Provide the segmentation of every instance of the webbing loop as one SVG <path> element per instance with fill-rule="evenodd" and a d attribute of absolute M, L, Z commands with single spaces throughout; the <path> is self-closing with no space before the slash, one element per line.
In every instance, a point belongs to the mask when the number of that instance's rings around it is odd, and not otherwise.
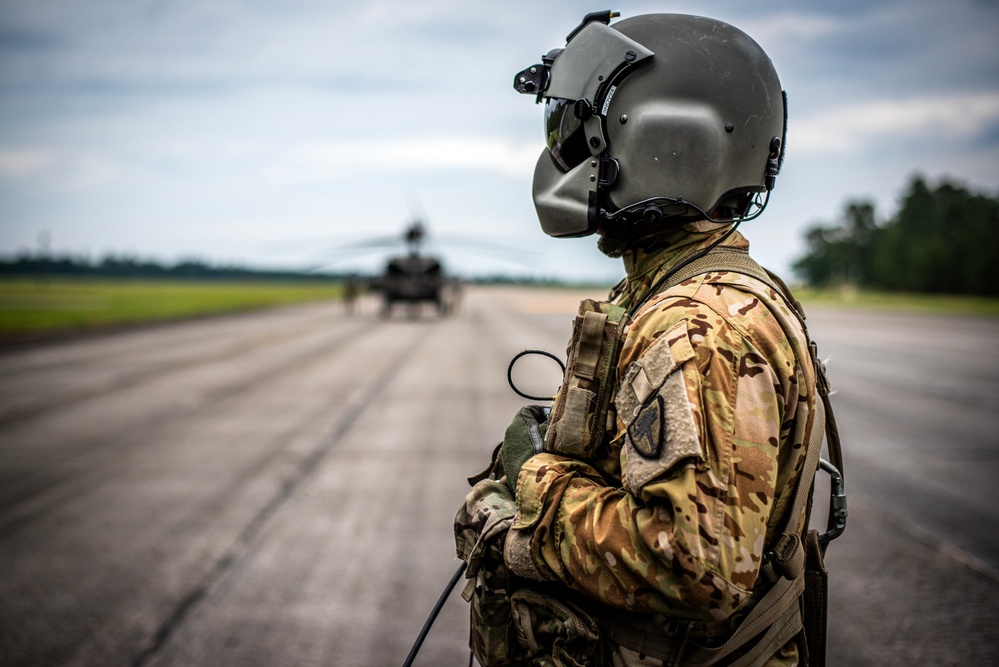
<path fill-rule="evenodd" d="M 578 351 L 578 360 L 575 372 L 576 376 L 590 381 L 595 377 L 600 354 L 604 328 L 607 318 L 606 314 L 594 311 L 587 311 L 584 315 L 582 321 Z"/>

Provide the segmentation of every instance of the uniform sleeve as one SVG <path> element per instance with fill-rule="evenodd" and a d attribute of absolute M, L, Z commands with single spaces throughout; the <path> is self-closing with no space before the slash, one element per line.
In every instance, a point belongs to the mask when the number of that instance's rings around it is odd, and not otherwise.
<path fill-rule="evenodd" d="M 517 489 L 518 511 L 508 540 L 514 551 L 529 552 L 534 571 L 521 574 L 558 581 L 613 606 L 704 620 L 722 620 L 747 601 L 758 572 L 775 493 L 781 425 L 784 411 L 782 385 L 774 366 L 784 361 L 764 358 L 746 335 L 725 318 L 698 302 L 686 299 L 668 301 L 632 325 L 619 370 L 621 378 L 615 402 L 618 416 L 612 447 L 620 448 L 621 480 L 608 480 L 585 462 L 547 453 L 530 458 L 519 475 Z"/>

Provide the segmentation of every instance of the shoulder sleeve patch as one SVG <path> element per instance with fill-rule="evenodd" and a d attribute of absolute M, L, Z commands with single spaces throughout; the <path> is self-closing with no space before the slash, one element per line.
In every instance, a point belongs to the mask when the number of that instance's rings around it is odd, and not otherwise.
<path fill-rule="evenodd" d="M 689 339 L 685 322 L 681 322 L 659 336 L 627 370 L 615 399 L 615 405 L 626 430 L 626 443 L 622 452 L 625 488 L 636 495 L 644 485 L 668 471 L 684 459 L 704 457 L 689 401 L 682 366 L 694 359 L 694 352 Z"/>

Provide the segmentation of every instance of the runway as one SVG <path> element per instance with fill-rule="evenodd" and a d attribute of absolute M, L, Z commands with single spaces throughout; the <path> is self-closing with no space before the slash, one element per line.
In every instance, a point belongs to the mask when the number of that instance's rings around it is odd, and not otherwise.
<path fill-rule="evenodd" d="M 579 292 L 475 288 L 455 316 L 380 319 L 373 301 L 348 316 L 338 304 L 319 304 L 145 328 L 0 352 L 0 665 L 289 665 L 376 666 L 401 664 L 441 589 L 456 567 L 450 521 L 467 488 L 465 477 L 482 469 L 514 411 L 524 402 L 506 385 L 507 362 L 525 347 L 563 354 Z M 830 665 L 999 664 L 999 435 L 999 320 L 813 309 L 807 322 L 828 364 L 846 454 L 850 520 L 845 536 L 831 545 Z M 417 660 L 418 665 L 467 665 L 467 607 L 456 593 L 444 609 Z M 559 377 L 555 365 L 535 369 L 546 378 L 528 389 L 554 393 Z"/>

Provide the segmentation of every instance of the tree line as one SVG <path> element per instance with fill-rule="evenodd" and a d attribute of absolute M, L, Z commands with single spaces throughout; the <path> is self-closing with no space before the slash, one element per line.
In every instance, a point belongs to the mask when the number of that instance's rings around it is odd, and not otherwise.
<path fill-rule="evenodd" d="M 946 179 L 933 186 L 917 175 L 911 179 L 896 212 L 885 220 L 879 219 L 874 204 L 868 200 L 860 199 L 847 202 L 839 219 L 832 224 L 818 224 L 805 231 L 806 253 L 792 264 L 795 273 L 810 285 L 818 287 L 849 285 L 875 290 L 980 295 L 999 295 L 999 284 L 991 270 L 999 266 L 999 197 L 971 190 Z"/>
<path fill-rule="evenodd" d="M 97 278 L 108 278 L 184 280 L 279 281 L 312 282 L 325 282 L 341 280 L 349 276 L 335 274 L 288 270 L 264 270 L 235 266 L 217 266 L 198 260 L 185 260 L 171 265 L 125 256 L 109 255 L 95 262 L 82 258 L 67 256 L 51 256 L 44 253 L 36 255 L 22 255 L 12 259 L 0 259 L 0 277 Z"/>

